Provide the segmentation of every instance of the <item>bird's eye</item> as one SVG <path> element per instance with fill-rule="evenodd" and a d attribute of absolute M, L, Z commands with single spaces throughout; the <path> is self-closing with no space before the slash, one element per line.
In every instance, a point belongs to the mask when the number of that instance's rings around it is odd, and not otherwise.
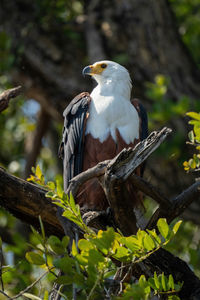
<path fill-rule="evenodd" d="M 101 68 L 103 68 L 103 69 L 107 67 L 107 65 L 105 64 L 101 64 Z"/>

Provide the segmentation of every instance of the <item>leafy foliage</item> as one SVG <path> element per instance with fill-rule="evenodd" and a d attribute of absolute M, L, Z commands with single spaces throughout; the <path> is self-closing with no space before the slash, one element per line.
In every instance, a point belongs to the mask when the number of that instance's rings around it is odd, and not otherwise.
<path fill-rule="evenodd" d="M 160 74 L 156 76 L 155 75 L 154 83 L 149 83 L 151 82 L 146 83 L 147 91 L 146 89 L 146 94 L 152 101 L 151 111 L 149 116 L 150 118 L 150 129 L 153 128 L 157 127 L 156 125 L 162 126 L 168 122 L 168 121 L 184 115 L 187 111 L 189 107 L 189 99 L 185 96 L 181 98 L 177 103 L 173 100 L 168 98 L 167 95 L 168 88 L 170 81 L 170 79 L 165 76 L 161 74 Z"/>
<path fill-rule="evenodd" d="M 65 194 L 59 182 L 45 182 L 44 176 L 39 166 L 34 169 L 34 174 L 30 176 L 29 180 L 33 181 L 48 190 L 47 195 L 55 203 L 64 209 L 64 215 L 79 226 L 84 233 L 84 237 L 79 241 L 77 246 L 74 240 L 69 251 L 69 237 L 65 236 L 61 239 L 55 236 L 46 237 L 44 227 L 40 218 L 41 231 L 40 235 L 33 227 L 34 240 L 30 245 L 33 250 L 26 252 L 26 258 L 30 264 L 39 266 L 46 271 L 43 275 L 51 274 L 53 281 L 63 286 L 62 294 L 65 299 L 72 298 L 74 287 L 77 291 L 78 299 L 101 299 L 107 295 L 115 299 L 130 299 L 130 296 L 136 299 L 147 299 L 152 292 L 165 294 L 171 296 L 178 292 L 182 288 L 182 283 L 175 284 L 171 274 L 168 278 L 163 274 L 157 274 L 155 272 L 153 277 L 147 279 L 142 275 L 137 282 L 131 279 L 127 284 L 126 279 L 127 275 L 131 277 L 132 267 L 139 262 L 144 260 L 160 248 L 168 244 L 178 231 L 181 221 L 177 222 L 174 226 L 170 227 L 164 218 L 159 219 L 157 226 L 159 234 L 156 230 L 138 230 L 137 234 L 126 237 L 119 232 L 115 232 L 113 228 L 108 228 L 104 231 L 100 230 L 95 232 L 85 225 L 82 219 L 79 206 L 74 201 L 73 197 Z M 112 284 L 116 284 L 115 279 L 120 270 L 124 274 L 120 278 L 120 282 L 115 289 L 111 288 Z M 29 292 L 26 297 L 33 299 L 38 299 Z M 60 269 L 63 275 L 58 274 Z M 47 290 L 43 296 L 47 295 Z"/>
<path fill-rule="evenodd" d="M 200 113 L 192 112 L 188 112 L 187 114 L 191 119 L 189 122 L 189 124 L 193 125 L 193 129 L 189 132 L 188 136 L 189 140 L 188 144 L 189 144 L 193 146 L 196 148 L 197 153 L 193 154 L 193 158 L 191 158 L 187 161 L 184 161 L 183 165 L 185 170 L 185 171 L 189 172 L 190 171 L 199 171 L 200 169 Z"/>

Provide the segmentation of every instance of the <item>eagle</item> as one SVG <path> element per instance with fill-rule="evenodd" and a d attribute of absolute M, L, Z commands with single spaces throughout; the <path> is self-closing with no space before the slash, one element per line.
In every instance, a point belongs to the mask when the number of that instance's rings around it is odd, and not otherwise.
<path fill-rule="evenodd" d="M 88 75 L 94 78 L 97 84 L 91 93 L 83 92 L 76 96 L 66 108 L 63 114 L 64 118 L 64 124 L 62 141 L 59 150 L 59 155 L 63 160 L 63 173 L 64 189 L 66 193 L 70 181 L 73 177 L 102 161 L 114 158 L 124 148 L 134 147 L 138 142 L 146 138 L 148 134 L 148 124 L 146 111 L 140 101 L 136 99 L 131 100 L 132 82 L 128 70 L 118 63 L 108 60 L 104 60 L 85 67 L 82 72 L 83 76 Z M 109 205 L 103 190 L 97 179 L 95 178 L 85 183 L 80 189 L 76 197 L 76 201 L 84 210 L 106 210 Z M 136 206 L 140 200 L 137 191 L 129 188 L 130 197 L 130 201 L 134 201 Z M 140 176 L 142 171 L 139 167 L 136 172 Z"/>

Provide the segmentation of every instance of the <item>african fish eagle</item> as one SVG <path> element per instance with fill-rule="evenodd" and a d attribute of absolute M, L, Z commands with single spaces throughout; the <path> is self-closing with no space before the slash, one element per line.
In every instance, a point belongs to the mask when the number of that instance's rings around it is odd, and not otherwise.
<path fill-rule="evenodd" d="M 90 94 L 88 92 L 84 92 L 75 97 L 67 107 L 63 113 L 64 121 L 63 137 L 59 153 L 63 160 L 64 189 L 66 192 L 70 180 L 75 176 L 102 161 L 115 157 L 123 148 L 134 147 L 136 143 L 146 138 L 148 133 L 147 120 L 146 112 L 139 100 L 135 99 L 131 101 L 131 91 L 132 87 L 130 75 L 126 68 L 113 61 L 103 60 L 88 66 L 83 69 L 83 75 L 90 75 L 96 80 L 97 85 Z M 105 210 L 109 205 L 102 188 L 97 179 L 92 179 L 82 186 L 76 198 L 76 202 L 83 208 L 91 210 Z M 138 199 L 137 192 L 133 189 L 129 188 L 130 198 L 137 203 Z M 140 175 L 140 169 L 136 170 Z"/>

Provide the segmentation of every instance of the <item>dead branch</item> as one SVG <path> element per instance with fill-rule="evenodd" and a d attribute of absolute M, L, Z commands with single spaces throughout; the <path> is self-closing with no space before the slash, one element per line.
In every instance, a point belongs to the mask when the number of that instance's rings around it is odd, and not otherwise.
<path fill-rule="evenodd" d="M 112 172 L 117 178 L 121 177 L 125 182 L 129 176 L 133 174 L 134 170 L 145 161 L 152 152 L 155 151 L 166 138 L 171 131 L 171 129 L 164 127 L 161 131 L 157 132 L 152 132 L 147 138 L 147 139 L 137 144 L 134 149 L 131 148 L 127 149 L 123 149 L 116 157 L 111 160 L 107 160 L 99 163 L 95 166 L 81 173 L 73 178 L 70 182 L 67 193 L 70 191 L 75 198 L 77 193 L 80 186 L 90 179 L 95 177 L 100 178 L 106 174 L 107 178 Z M 152 186 L 148 186 L 148 182 L 144 183 L 144 179 L 141 180 L 133 175 L 135 179 L 138 183 L 140 180 L 141 189 L 144 193 L 144 190 L 152 195 L 154 194 L 158 201 L 163 201 L 167 204 L 168 200 L 163 198 L 158 191 L 154 192 Z M 157 196 L 155 195 L 157 192 Z"/>
<path fill-rule="evenodd" d="M 167 219 L 168 223 L 169 223 L 182 214 L 187 207 L 194 201 L 200 200 L 200 181 L 198 181 L 192 185 L 176 197 L 170 200 L 168 207 L 167 205 L 166 207 L 164 203 L 162 203 L 152 216 L 148 223 L 147 228 L 152 229 L 150 228 L 154 228 L 159 218 L 163 217 Z"/>
<path fill-rule="evenodd" d="M 10 99 L 13 98 L 17 97 L 21 92 L 23 87 L 19 86 L 11 89 L 9 89 L 0 94 L 0 112 L 1 112 L 7 108 L 9 104 Z"/>
<path fill-rule="evenodd" d="M 7 173 L 4 169 L 0 168 L 0 206 L 4 208 L 16 217 L 22 221 L 39 228 L 39 224 L 38 220 L 39 214 L 44 222 L 47 234 L 56 234 L 62 237 L 63 233 L 63 230 L 56 216 L 57 206 L 53 205 L 49 198 L 45 198 L 46 191 L 41 188 L 22 179 L 16 177 Z"/>

